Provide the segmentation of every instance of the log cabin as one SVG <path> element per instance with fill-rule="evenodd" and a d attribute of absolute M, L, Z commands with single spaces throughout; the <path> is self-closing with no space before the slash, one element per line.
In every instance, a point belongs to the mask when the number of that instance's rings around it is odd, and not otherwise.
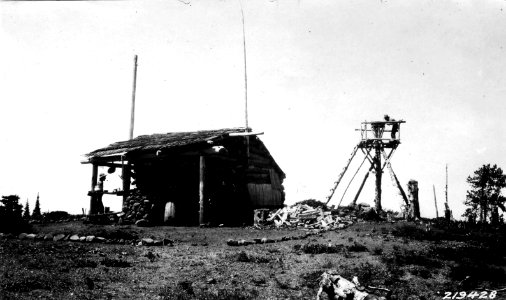
<path fill-rule="evenodd" d="M 139 220 L 152 224 L 170 223 L 176 225 L 240 225 L 253 223 L 253 209 L 266 208 L 270 209 L 282 207 L 285 199 L 283 184 L 285 175 L 264 144 L 250 128 L 229 128 L 225 129 L 145 135 L 139 136 L 133 139 L 114 143 L 86 154 L 83 163 L 92 165 L 91 196 L 89 214 L 101 214 L 93 204 L 93 190 L 96 185 L 99 168 L 108 168 L 109 174 L 121 169 L 122 188 L 109 192 L 123 197 L 123 218 L 128 222 L 139 222 Z"/>

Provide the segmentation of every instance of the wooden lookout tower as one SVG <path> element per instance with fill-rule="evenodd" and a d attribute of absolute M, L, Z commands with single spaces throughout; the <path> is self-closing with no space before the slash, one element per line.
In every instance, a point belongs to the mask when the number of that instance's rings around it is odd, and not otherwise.
<path fill-rule="evenodd" d="M 408 206 L 408 199 L 400 183 L 391 166 L 390 161 L 393 154 L 400 144 L 400 126 L 406 121 L 392 119 L 386 114 L 383 121 L 363 121 L 359 130 L 361 135 L 360 141 L 355 147 L 346 165 L 335 182 L 327 199 L 326 203 L 329 203 L 348 168 L 359 149 L 364 154 L 364 158 L 358 169 L 353 176 L 344 192 L 345 194 L 352 181 L 366 160 L 368 160 L 370 164 L 368 171 L 363 179 L 361 184 L 352 203 L 354 207 L 360 194 L 371 172 L 375 173 L 375 207 L 378 212 L 382 210 L 381 200 L 382 192 L 382 176 L 384 168 L 387 167 L 390 172 L 391 177 L 397 186 L 404 201 Z M 341 200 L 345 197 L 343 193 Z"/>

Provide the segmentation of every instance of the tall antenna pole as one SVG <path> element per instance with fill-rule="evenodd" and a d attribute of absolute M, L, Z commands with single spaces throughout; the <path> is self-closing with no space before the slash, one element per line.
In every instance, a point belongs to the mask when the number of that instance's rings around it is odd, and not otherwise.
<path fill-rule="evenodd" d="M 448 166 L 446 163 L 446 179 L 445 196 L 446 199 L 445 204 L 445 219 L 449 221 L 451 220 L 452 216 L 452 212 L 450 209 L 448 201 Z"/>
<path fill-rule="evenodd" d="M 130 133 L 129 138 L 132 139 L 133 139 L 134 126 L 135 110 L 135 105 L 136 87 L 137 67 L 137 61 L 138 57 L 136 54 L 134 57 L 134 69 L 133 84 L 132 97 L 131 114 L 130 129 Z"/>
<path fill-rule="evenodd" d="M 241 10 L 243 37 L 243 46 L 244 66 L 244 70 L 245 92 L 245 132 L 248 132 L 249 125 L 248 122 L 248 95 L 247 86 L 248 88 L 247 81 L 247 64 L 246 47 L 245 28 L 244 15 L 241 0 L 239 0 L 239 2 Z M 250 147 L 250 141 L 249 136 L 245 136 L 246 148 L 246 166 L 249 167 Z"/>
<path fill-rule="evenodd" d="M 437 201 L 436 197 L 435 186 L 433 185 L 434 200 L 435 204 L 436 214 L 436 218 L 439 218 L 438 212 Z"/>
<path fill-rule="evenodd" d="M 446 203 L 448 206 L 448 164 L 446 164 L 446 180 L 445 193 Z"/>
<path fill-rule="evenodd" d="M 247 68 L 246 49 L 245 28 L 244 15 L 241 1 L 239 0 L 241 11 L 242 21 L 243 39 L 243 43 L 244 63 L 244 70 L 245 90 L 245 122 L 246 132 L 248 129 L 248 125 L 249 127 L 248 120 L 248 94 L 247 87 L 248 89 L 247 80 Z"/>

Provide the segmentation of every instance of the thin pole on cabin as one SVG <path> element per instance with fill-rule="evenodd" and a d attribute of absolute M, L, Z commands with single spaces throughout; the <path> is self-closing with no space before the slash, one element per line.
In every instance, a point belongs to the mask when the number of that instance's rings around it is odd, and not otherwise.
<path fill-rule="evenodd" d="M 244 15 L 242 6 L 242 2 L 239 0 L 239 2 L 241 10 L 243 39 L 243 47 L 244 67 L 244 71 L 245 91 L 245 118 L 246 132 L 249 126 L 248 121 L 248 93 L 247 88 L 248 90 L 247 77 L 247 62 L 246 47 L 245 28 Z"/>
<path fill-rule="evenodd" d="M 137 55 L 134 55 L 134 64 L 133 81 L 132 94 L 131 113 L 130 126 L 129 139 L 132 140 L 134 132 L 135 108 L 136 84 L 137 75 L 138 57 Z M 123 154 L 121 157 L 122 172 L 123 198 L 123 202 L 122 207 L 126 206 L 126 200 L 129 195 L 131 176 L 131 172 L 130 167 L 127 163 L 125 166 Z"/>
<path fill-rule="evenodd" d="M 436 213 L 436 218 L 439 218 L 438 212 L 437 201 L 436 197 L 435 186 L 433 185 L 434 200 Z"/>
<path fill-rule="evenodd" d="M 241 0 L 239 0 L 240 7 L 241 11 L 242 31 L 243 35 L 243 50 L 244 66 L 245 98 L 245 132 L 249 131 L 248 130 L 249 125 L 248 116 L 248 94 L 247 71 L 247 57 L 246 48 L 245 27 L 244 14 Z M 245 136 L 246 148 L 246 164 L 248 168 L 249 163 L 250 149 L 249 145 L 250 143 L 249 136 Z"/>
<path fill-rule="evenodd" d="M 133 139 L 134 128 L 135 108 L 136 85 L 137 71 L 137 65 L 138 57 L 136 54 L 134 57 L 134 70 L 132 96 L 131 112 L 130 129 L 130 134 L 128 138 Z"/>
<path fill-rule="evenodd" d="M 445 197 L 446 203 L 448 206 L 448 164 L 446 164 L 446 180 L 445 193 Z"/>

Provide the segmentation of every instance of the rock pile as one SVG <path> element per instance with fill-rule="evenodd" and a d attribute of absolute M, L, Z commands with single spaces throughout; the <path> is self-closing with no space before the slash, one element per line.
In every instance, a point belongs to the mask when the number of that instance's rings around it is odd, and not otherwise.
<path fill-rule="evenodd" d="M 147 226 L 152 223 L 153 219 L 152 213 L 155 206 L 155 204 L 144 195 L 143 195 L 137 190 L 133 190 L 126 200 L 123 209 L 123 213 L 119 215 L 120 219 L 123 224 L 135 224 L 139 226 Z"/>

